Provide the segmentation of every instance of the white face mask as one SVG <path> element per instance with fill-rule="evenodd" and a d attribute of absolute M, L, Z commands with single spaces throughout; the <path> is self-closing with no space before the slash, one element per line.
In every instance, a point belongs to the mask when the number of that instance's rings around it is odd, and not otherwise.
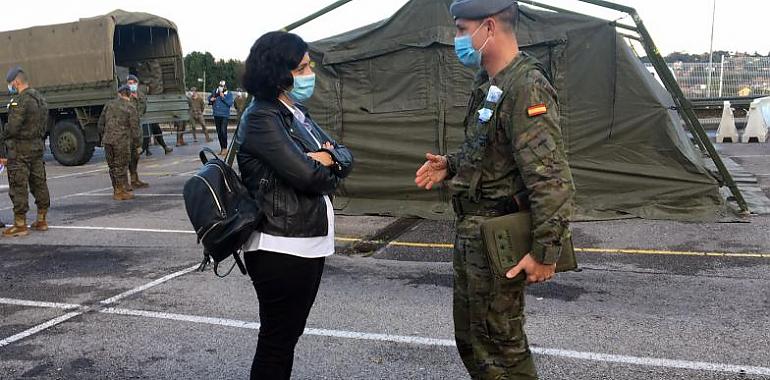
<path fill-rule="evenodd" d="M 218 92 L 222 93 L 223 91 L 224 93 L 224 87 L 220 86 L 219 88 L 218 86 Z"/>

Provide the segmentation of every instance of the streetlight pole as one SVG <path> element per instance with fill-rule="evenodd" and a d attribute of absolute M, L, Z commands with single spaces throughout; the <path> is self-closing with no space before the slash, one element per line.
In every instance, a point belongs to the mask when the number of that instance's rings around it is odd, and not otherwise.
<path fill-rule="evenodd" d="M 710 47 L 708 72 L 707 89 L 707 97 L 711 98 L 711 94 L 713 75 L 713 50 L 714 34 L 715 26 L 716 4 L 716 0 L 713 0 L 713 6 L 712 19 L 711 32 Z"/>

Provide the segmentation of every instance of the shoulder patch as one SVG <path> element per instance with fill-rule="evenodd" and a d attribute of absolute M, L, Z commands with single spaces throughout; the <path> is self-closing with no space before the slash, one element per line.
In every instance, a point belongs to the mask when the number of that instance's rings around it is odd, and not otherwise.
<path fill-rule="evenodd" d="M 527 113 L 529 117 L 533 117 L 541 115 L 546 114 L 548 111 L 547 107 L 545 103 L 541 103 L 527 108 Z"/>

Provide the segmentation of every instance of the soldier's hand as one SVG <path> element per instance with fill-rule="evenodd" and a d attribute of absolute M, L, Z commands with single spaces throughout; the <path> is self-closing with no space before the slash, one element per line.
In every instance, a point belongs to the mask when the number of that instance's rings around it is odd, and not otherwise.
<path fill-rule="evenodd" d="M 415 182 L 419 188 L 430 190 L 435 185 L 445 180 L 448 174 L 448 164 L 446 156 L 434 155 L 427 152 L 426 157 L 427 161 L 417 170 L 416 175 Z"/>
<path fill-rule="evenodd" d="M 548 265 L 540 264 L 528 253 L 518 264 L 507 273 L 506 277 L 510 279 L 514 278 L 523 271 L 527 275 L 526 280 L 528 284 L 545 282 L 551 280 L 555 274 L 556 264 Z"/>

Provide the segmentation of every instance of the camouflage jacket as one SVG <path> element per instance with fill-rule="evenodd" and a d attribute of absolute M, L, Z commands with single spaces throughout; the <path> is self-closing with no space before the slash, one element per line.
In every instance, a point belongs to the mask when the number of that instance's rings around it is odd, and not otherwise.
<path fill-rule="evenodd" d="M 47 131 L 48 115 L 47 102 L 39 92 L 32 88 L 28 88 L 18 95 L 11 99 L 8 105 L 8 121 L 0 135 L 0 145 L 4 145 L 7 149 L 7 158 L 15 158 L 20 155 L 42 154 L 44 147 L 44 139 Z"/>
<path fill-rule="evenodd" d="M 132 101 L 118 98 L 107 103 L 102 112 L 98 124 L 98 129 L 104 145 L 113 145 L 124 144 L 130 141 L 136 141 L 140 138 L 139 133 L 139 129 L 136 127 L 139 123 L 138 113 Z"/>
<path fill-rule="evenodd" d="M 198 96 L 194 97 L 190 97 L 191 103 L 190 109 L 193 114 L 203 114 L 205 106 L 205 103 L 203 97 L 201 97 L 198 93 Z"/>
<path fill-rule="evenodd" d="M 458 152 L 448 155 L 449 177 L 448 185 L 454 196 L 463 197 L 472 201 L 484 200 L 499 201 L 509 200 L 519 194 L 528 194 L 533 224 L 533 257 L 540 263 L 551 264 L 556 262 L 561 253 L 562 242 L 570 236 L 568 221 L 574 211 L 574 185 L 570 169 L 567 162 L 559 121 L 559 111 L 556 92 L 541 70 L 538 61 L 522 52 L 518 57 L 490 81 L 485 72 L 478 75 L 471 97 L 465 123 L 465 141 Z M 488 102 L 487 95 L 493 85 L 503 91 L 501 97 L 497 103 Z M 485 107 L 492 112 L 481 112 Z"/>
<path fill-rule="evenodd" d="M 146 97 L 141 90 L 136 92 L 136 96 L 131 96 L 131 100 L 137 110 L 139 118 L 143 117 L 145 115 L 147 106 L 147 101 Z"/>

